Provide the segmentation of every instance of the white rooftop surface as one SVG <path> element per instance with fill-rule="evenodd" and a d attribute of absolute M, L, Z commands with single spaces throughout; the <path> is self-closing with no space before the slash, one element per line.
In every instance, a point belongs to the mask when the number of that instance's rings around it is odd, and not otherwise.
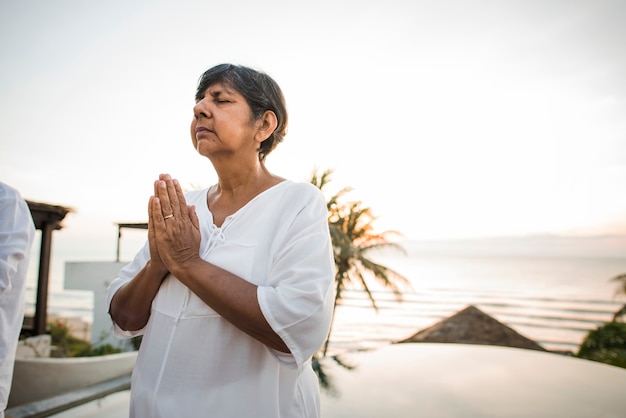
<path fill-rule="evenodd" d="M 323 369 L 333 383 L 336 394 L 322 390 L 322 418 L 359 418 L 413 417 L 436 418 L 488 418 L 492 417 L 541 418 L 620 418 L 626 416 L 626 369 L 557 354 L 516 348 L 460 344 L 426 343 L 408 343 L 386 346 L 376 350 L 342 355 L 341 360 L 356 368 L 348 371 L 329 358 L 322 360 Z M 129 391 L 124 391 L 53 416 L 57 418 L 128 418 Z"/>
<path fill-rule="evenodd" d="M 425 343 L 391 345 L 372 352 L 348 356 L 344 360 L 356 364 L 356 370 L 348 371 L 338 366 L 326 371 L 336 382 L 339 396 L 335 398 L 325 396 L 322 410 L 324 418 L 346 417 L 441 417 L 486 418 L 490 417 L 575 418 L 616 418 L 626 416 L 626 369 L 557 354 L 516 348 L 459 344 Z"/>

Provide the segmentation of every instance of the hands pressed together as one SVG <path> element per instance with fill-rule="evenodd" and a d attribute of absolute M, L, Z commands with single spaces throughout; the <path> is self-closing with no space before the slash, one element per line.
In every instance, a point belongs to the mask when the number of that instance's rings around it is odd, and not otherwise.
<path fill-rule="evenodd" d="M 154 184 L 154 195 L 150 197 L 148 211 L 149 215 L 148 228 L 148 236 L 151 260 L 150 267 L 161 273 L 163 278 L 168 272 L 174 272 L 183 267 L 187 262 L 199 258 L 200 238 L 199 222 L 195 210 L 195 206 L 187 206 L 183 192 L 178 181 L 174 179 L 168 174 L 161 174 Z"/>
<path fill-rule="evenodd" d="M 262 313 L 257 297 L 257 286 L 252 283 L 201 259 L 199 254 L 201 238 L 198 216 L 193 205 L 188 206 L 179 183 L 168 174 L 161 174 L 154 184 L 154 194 L 149 200 L 148 238 L 150 255 L 150 260 L 135 276 L 115 293 L 111 301 L 109 312 L 113 320 L 122 330 L 135 331 L 145 327 L 151 315 L 153 301 L 159 290 L 163 280 L 170 273 L 204 302 L 230 323 L 271 348 L 287 353 L 289 349 L 282 339 L 271 327 Z"/>

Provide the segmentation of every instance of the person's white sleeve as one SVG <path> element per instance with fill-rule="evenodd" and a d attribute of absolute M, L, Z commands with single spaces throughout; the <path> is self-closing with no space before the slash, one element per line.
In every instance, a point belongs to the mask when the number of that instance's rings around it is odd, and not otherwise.
<path fill-rule="evenodd" d="M 31 214 L 26 203 L 18 194 L 11 189 L 3 188 L 0 192 L 0 277 L 0 295 L 1 295 L 11 290 L 14 278 L 18 271 L 18 267 L 23 260 L 28 258 L 34 237 L 35 230 Z"/>
<path fill-rule="evenodd" d="M 290 228 L 290 238 L 276 256 L 270 274 L 268 286 L 260 286 L 257 291 L 260 307 L 266 319 L 275 332 L 280 336 L 290 350 L 291 355 L 272 350 L 276 358 L 287 367 L 301 367 L 323 344 L 328 334 L 332 317 L 334 298 L 334 263 L 328 226 L 326 205 L 321 193 L 299 212 Z"/>
<path fill-rule="evenodd" d="M 137 274 L 146 264 L 149 259 L 149 246 L 147 241 L 143 248 L 138 252 L 133 261 L 122 268 L 118 274 L 118 277 L 112 281 L 107 290 L 107 298 L 106 300 L 107 312 L 109 312 L 112 299 L 116 292 L 122 287 L 132 280 Z M 113 320 L 113 335 L 121 339 L 128 339 L 143 334 L 144 329 L 129 331 L 122 330 Z"/>

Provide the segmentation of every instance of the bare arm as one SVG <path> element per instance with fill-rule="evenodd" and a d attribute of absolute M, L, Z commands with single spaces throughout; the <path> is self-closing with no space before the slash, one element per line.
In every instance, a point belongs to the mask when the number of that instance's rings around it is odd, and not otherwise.
<path fill-rule="evenodd" d="M 109 310 L 109 313 L 112 319 L 122 330 L 129 331 L 139 330 L 145 326 L 150 316 L 152 302 L 158 291 L 164 275 L 160 272 L 151 267 L 151 261 L 128 283 L 119 289 L 112 298 Z"/>
<path fill-rule="evenodd" d="M 183 264 L 172 267 L 174 275 L 208 305 L 210 306 L 224 318 L 243 331 L 271 348 L 284 352 L 290 352 L 281 338 L 276 334 L 266 320 L 261 310 L 257 296 L 257 286 L 225 270 L 206 262 L 198 257 Z"/>

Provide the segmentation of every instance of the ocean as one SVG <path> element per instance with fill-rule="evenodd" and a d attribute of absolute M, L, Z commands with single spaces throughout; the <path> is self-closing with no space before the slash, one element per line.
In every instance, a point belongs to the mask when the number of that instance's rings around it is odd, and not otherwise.
<path fill-rule="evenodd" d="M 580 240 L 573 244 L 571 239 L 479 240 L 444 242 L 400 242 L 406 253 L 387 251 L 373 254 L 376 261 L 398 272 L 409 280 L 410 286 L 404 286 L 402 300 L 397 300 L 391 291 L 375 283 L 369 284 L 379 309 L 374 310 L 360 286 L 347 289 L 337 309 L 328 354 L 361 349 L 370 349 L 406 338 L 469 305 L 476 307 L 550 350 L 575 351 L 589 331 L 610 320 L 614 312 L 626 303 L 625 295 L 616 295 L 617 283 L 609 280 L 616 275 L 626 273 L 626 238 L 603 237 L 592 240 Z M 63 290 L 61 286 L 51 286 L 48 303 L 49 313 L 63 317 L 78 317 L 89 323 L 93 318 L 93 295 L 87 291 Z M 26 313 L 34 313 L 35 288 L 28 287 Z"/>
<path fill-rule="evenodd" d="M 470 305 L 474 306 L 549 350 L 575 352 L 589 331 L 612 319 L 614 313 L 626 303 L 626 295 L 617 295 L 618 284 L 610 279 L 626 272 L 626 247 L 624 241 L 606 237 L 601 239 L 580 241 L 575 244 L 560 239 L 524 240 L 471 240 L 459 243 L 409 243 L 405 246 L 406 254 L 386 252 L 375 257 L 378 262 L 391 268 L 410 280 L 411 289 L 404 289 L 402 300 L 398 301 L 393 293 L 378 285 L 372 287 L 378 310 L 374 309 L 362 289 L 356 286 L 343 294 L 343 299 L 337 308 L 334 328 L 329 348 L 336 352 L 358 349 L 369 349 L 406 338 Z M 564 241 L 573 245 L 567 247 L 563 246 Z"/>

